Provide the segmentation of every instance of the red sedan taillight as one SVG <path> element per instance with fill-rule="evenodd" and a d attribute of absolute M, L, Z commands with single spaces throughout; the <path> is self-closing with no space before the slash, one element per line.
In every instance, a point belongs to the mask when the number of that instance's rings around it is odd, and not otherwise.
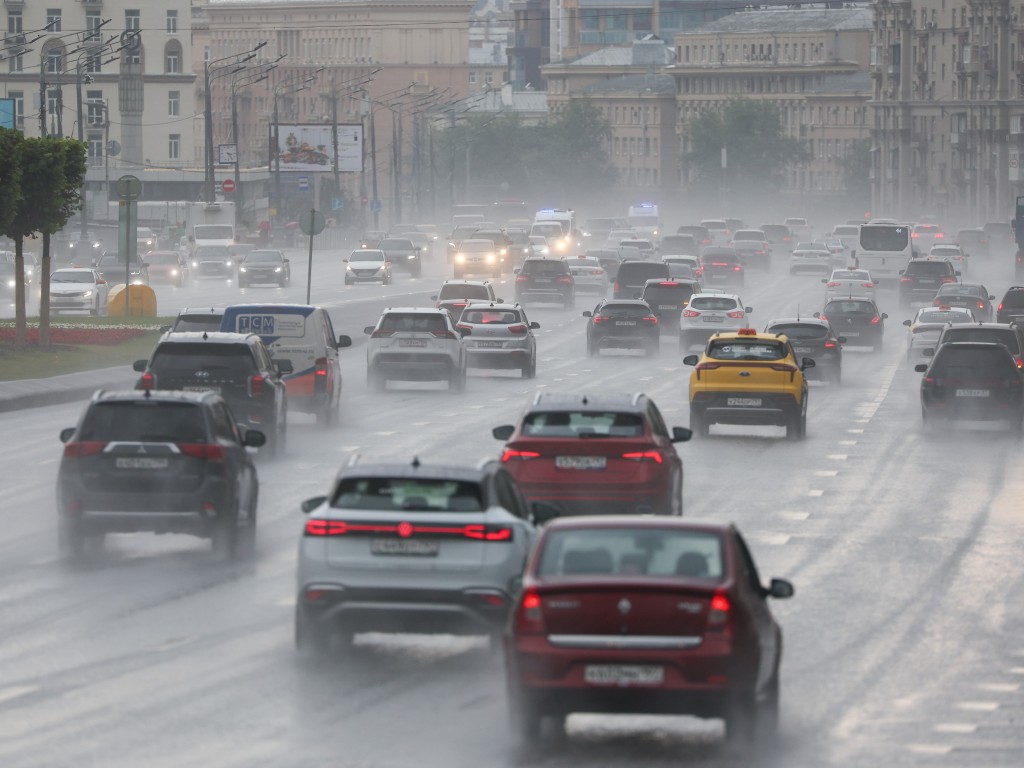
<path fill-rule="evenodd" d="M 72 442 L 65 444 L 63 453 L 64 459 L 81 458 L 98 454 L 102 452 L 107 444 L 106 442 L 88 441 L 82 442 Z"/>
<path fill-rule="evenodd" d="M 513 459 L 517 459 L 526 460 L 540 457 L 540 452 L 528 451 L 506 448 L 503 453 L 501 460 L 503 462 L 507 462 Z"/>
<path fill-rule="evenodd" d="M 623 459 L 638 461 L 653 461 L 658 464 L 663 463 L 663 458 L 660 452 L 656 451 L 639 451 L 637 452 L 629 452 L 622 455 Z"/>
<path fill-rule="evenodd" d="M 156 388 L 156 375 L 150 372 L 147 372 L 142 375 L 140 382 L 141 388 L 145 390 L 151 390 Z"/>
<path fill-rule="evenodd" d="M 545 634 L 546 630 L 544 623 L 540 595 L 533 589 L 527 589 L 523 594 L 516 615 L 516 633 L 520 635 L 528 635 Z"/>

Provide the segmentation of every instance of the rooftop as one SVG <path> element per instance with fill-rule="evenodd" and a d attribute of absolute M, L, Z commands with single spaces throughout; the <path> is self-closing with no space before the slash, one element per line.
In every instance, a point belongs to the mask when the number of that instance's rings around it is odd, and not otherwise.
<path fill-rule="evenodd" d="M 679 34 L 684 36 L 710 33 L 817 32 L 872 29 L 872 10 L 869 6 L 852 8 L 830 9 L 823 8 L 791 10 L 787 9 L 740 11 Z"/>

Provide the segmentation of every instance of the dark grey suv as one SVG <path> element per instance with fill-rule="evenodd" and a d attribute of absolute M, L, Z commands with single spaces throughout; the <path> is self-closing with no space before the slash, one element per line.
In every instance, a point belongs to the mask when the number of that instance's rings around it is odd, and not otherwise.
<path fill-rule="evenodd" d="M 150 359 L 135 361 L 134 370 L 144 373 L 135 387 L 142 390 L 211 391 L 223 396 L 240 423 L 265 432 L 271 455 L 281 454 L 285 451 L 287 431 L 287 391 L 281 375 L 293 372 L 289 360 L 274 361 L 260 337 L 255 334 L 176 332 L 165 334 L 158 343 Z"/>
<path fill-rule="evenodd" d="M 575 307 L 575 287 L 570 268 L 565 261 L 559 259 L 527 258 L 517 272 L 515 287 L 515 303 L 524 304 L 531 301 L 535 302 L 558 303 L 569 309 Z"/>
<path fill-rule="evenodd" d="M 98 393 L 86 408 L 77 426 L 63 429 L 59 437 L 65 445 L 58 473 L 58 536 L 62 551 L 74 559 L 83 556 L 90 545 L 100 545 L 107 533 L 142 532 L 189 534 L 212 539 L 214 550 L 229 556 L 251 552 L 255 542 L 258 487 L 257 471 L 246 448 L 262 446 L 264 434 L 238 425 L 224 399 L 212 392 L 146 392 Z"/>

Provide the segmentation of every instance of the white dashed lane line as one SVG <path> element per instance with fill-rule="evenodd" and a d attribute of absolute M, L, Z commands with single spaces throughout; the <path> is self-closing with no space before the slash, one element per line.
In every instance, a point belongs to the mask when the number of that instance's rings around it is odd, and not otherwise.
<path fill-rule="evenodd" d="M 957 704 L 957 708 L 966 711 L 991 712 L 996 711 L 999 707 L 999 703 L 990 701 L 964 701 Z"/>
<path fill-rule="evenodd" d="M 953 747 L 948 745 L 930 744 L 911 744 L 907 746 L 907 750 L 912 753 L 922 755 L 944 755 L 948 754 L 952 751 Z"/>
<path fill-rule="evenodd" d="M 938 733 L 971 734 L 976 732 L 978 726 L 974 724 L 964 723 L 941 723 L 934 726 L 934 731 Z"/>

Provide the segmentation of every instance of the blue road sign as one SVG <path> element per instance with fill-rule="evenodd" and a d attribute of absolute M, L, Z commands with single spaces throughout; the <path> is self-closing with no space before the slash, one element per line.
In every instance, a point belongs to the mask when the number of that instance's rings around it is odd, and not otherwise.
<path fill-rule="evenodd" d="M 344 206 L 344 198 L 339 196 L 340 197 L 333 197 L 331 201 L 331 206 L 332 210 L 338 211 L 343 210 Z"/>
<path fill-rule="evenodd" d="M 309 190 L 310 186 L 310 181 L 308 176 L 300 176 L 298 179 L 298 189 L 301 191 L 305 191 Z"/>
<path fill-rule="evenodd" d="M 371 200 L 370 207 L 372 212 L 376 213 L 381 211 L 382 207 L 381 201 L 379 199 Z"/>

